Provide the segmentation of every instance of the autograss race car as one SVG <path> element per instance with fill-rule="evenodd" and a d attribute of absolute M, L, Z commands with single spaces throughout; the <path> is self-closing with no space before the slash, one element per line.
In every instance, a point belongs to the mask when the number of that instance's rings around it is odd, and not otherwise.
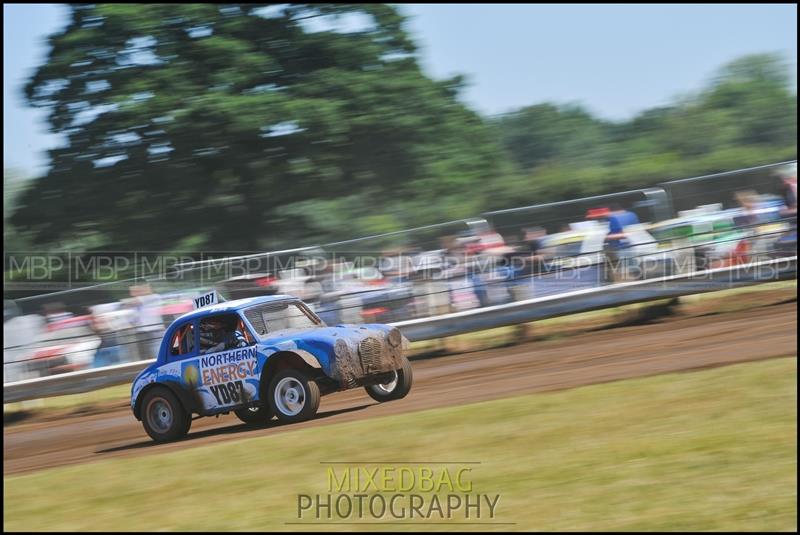
<path fill-rule="evenodd" d="M 265 423 L 275 417 L 284 422 L 296 422 L 313 418 L 318 410 L 321 395 L 362 386 L 373 399 L 382 402 L 404 398 L 412 386 L 412 369 L 402 350 L 408 347 L 408 340 L 393 326 L 378 324 L 326 326 L 312 310 L 297 298 L 285 295 L 263 296 L 214 304 L 216 294 L 204 298 L 211 305 L 203 306 L 176 319 L 165 332 L 156 361 L 137 376 L 132 385 L 131 405 L 135 417 L 140 420 L 149 436 L 158 442 L 179 439 L 187 434 L 194 414 L 202 417 L 234 412 L 239 419 L 248 423 Z"/>

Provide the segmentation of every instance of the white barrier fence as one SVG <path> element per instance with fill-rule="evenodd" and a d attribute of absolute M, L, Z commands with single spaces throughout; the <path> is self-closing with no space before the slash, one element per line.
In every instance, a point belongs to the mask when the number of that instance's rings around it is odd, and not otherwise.
<path fill-rule="evenodd" d="M 796 278 L 797 256 L 788 257 L 651 279 L 623 283 L 562 293 L 460 312 L 393 323 L 410 341 L 433 339 L 503 326 L 522 323 L 609 307 L 721 290 L 729 288 Z M 4 404 L 60 395 L 79 393 L 131 382 L 139 372 L 155 361 L 151 359 L 142 361 L 3 384 Z"/>

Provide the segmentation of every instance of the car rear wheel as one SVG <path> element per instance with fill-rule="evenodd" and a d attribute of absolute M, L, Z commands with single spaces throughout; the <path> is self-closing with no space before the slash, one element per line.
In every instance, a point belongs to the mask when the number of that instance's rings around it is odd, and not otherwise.
<path fill-rule="evenodd" d="M 409 392 L 412 386 L 413 378 L 411 365 L 407 358 L 403 355 L 401 368 L 394 372 L 393 379 L 386 383 L 374 385 L 369 385 L 365 387 L 368 395 L 377 401 L 382 402 L 400 399 L 404 398 Z"/>
<path fill-rule="evenodd" d="M 182 438 L 188 433 L 191 425 L 191 416 L 185 409 L 173 392 L 164 387 L 156 387 L 147 392 L 143 400 L 142 420 L 145 431 L 155 442 L 163 442 L 175 440 Z"/>
<path fill-rule="evenodd" d="M 273 415 L 268 405 L 265 404 L 253 407 L 238 409 L 234 411 L 235 414 L 242 422 L 252 424 L 265 424 L 271 420 Z"/>
<path fill-rule="evenodd" d="M 276 374 L 270 382 L 269 393 L 269 402 L 270 408 L 280 421 L 291 423 L 307 420 L 315 416 L 319 406 L 321 394 L 316 382 L 305 375 L 300 369 L 287 369 Z"/>

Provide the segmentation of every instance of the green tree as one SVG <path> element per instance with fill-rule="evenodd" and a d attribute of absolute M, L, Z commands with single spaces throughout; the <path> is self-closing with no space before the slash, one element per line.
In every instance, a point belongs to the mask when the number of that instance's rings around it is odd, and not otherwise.
<path fill-rule="evenodd" d="M 64 236 L 94 235 L 116 248 L 171 248 L 191 245 L 226 250 L 283 245 L 307 233 L 313 222 L 302 211 L 283 208 L 311 200 L 342 198 L 359 191 L 362 204 L 347 207 L 348 214 L 372 217 L 387 206 L 428 205 L 444 192 L 459 189 L 479 195 L 485 184 L 504 170 L 503 154 L 480 118 L 457 101 L 462 79 L 435 81 L 424 76 L 416 62 L 415 47 L 403 28 L 404 18 L 392 6 L 345 4 L 161 4 L 157 5 L 95 4 L 73 6 L 68 27 L 49 38 L 53 50 L 25 87 L 30 104 L 48 109 L 51 131 L 67 136 L 67 146 L 50 150 L 51 168 L 26 194 L 13 222 L 32 229 L 38 242 L 49 242 Z M 396 222 L 411 226 L 419 221 L 415 213 L 399 213 Z M 429 215 L 440 220 L 459 210 Z"/>
<path fill-rule="evenodd" d="M 30 244 L 26 238 L 25 233 L 11 223 L 10 217 L 18 205 L 21 197 L 25 191 L 31 184 L 31 178 L 21 171 L 13 168 L 4 168 L 3 201 L 3 219 L 4 251 L 16 251 L 27 250 Z"/>
<path fill-rule="evenodd" d="M 738 131 L 737 142 L 744 144 L 783 145 L 796 144 L 797 134 L 797 112 L 796 95 L 790 92 L 789 67 L 778 54 L 754 54 L 739 58 L 722 67 L 718 72 L 712 85 L 702 99 L 702 105 L 713 110 L 727 111 L 737 123 Z"/>
<path fill-rule="evenodd" d="M 529 169 L 555 159 L 563 159 L 588 161 L 597 156 L 595 150 L 607 141 L 608 131 L 607 125 L 591 116 L 591 114 L 579 106 L 573 105 L 558 106 L 550 103 L 544 103 L 523 108 L 512 113 L 499 117 L 495 122 L 504 145 L 517 165 L 522 169 Z"/>
<path fill-rule="evenodd" d="M 644 187 L 670 179 L 723 171 L 796 158 L 797 121 L 796 116 L 796 94 L 789 82 L 789 69 L 782 56 L 774 54 L 757 54 L 739 58 L 720 68 L 703 90 L 677 99 L 669 105 L 644 111 L 628 121 L 605 123 L 578 109 L 547 103 L 519 109 L 494 121 L 506 149 L 522 171 L 522 176 L 507 176 L 498 183 L 501 195 L 492 199 L 495 207 L 538 203 Z"/>
<path fill-rule="evenodd" d="M 721 150 L 744 146 L 777 147 L 790 147 L 796 143 L 796 95 L 791 92 L 788 77 L 789 69 L 780 56 L 771 54 L 759 54 L 741 57 L 720 68 L 706 88 L 694 95 L 686 97 L 660 114 L 656 128 L 630 128 L 627 141 L 646 139 L 650 141 L 651 152 L 674 152 L 688 158 L 699 157 Z M 632 124 L 647 124 L 652 115 L 648 111 L 635 119 Z"/>

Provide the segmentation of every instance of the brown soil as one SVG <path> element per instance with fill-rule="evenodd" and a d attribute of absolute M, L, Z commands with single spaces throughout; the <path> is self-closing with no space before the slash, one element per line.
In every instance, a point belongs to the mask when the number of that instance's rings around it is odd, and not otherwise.
<path fill-rule="evenodd" d="M 321 425 L 566 388 L 675 371 L 713 367 L 740 362 L 796 355 L 797 335 L 797 305 L 794 290 L 732 296 L 723 303 L 702 301 L 664 309 L 661 314 L 635 313 L 583 325 L 581 330 L 558 327 L 555 339 L 534 331 L 534 341 L 507 347 L 413 361 L 414 387 L 406 399 L 378 405 L 361 388 L 324 397 L 316 420 L 293 425 L 281 425 L 274 421 L 267 427 L 245 426 L 233 415 L 195 420 L 187 440 L 158 446 L 149 439 L 126 403 L 115 402 L 81 412 L 51 412 L 4 427 L 4 475 L 117 457 L 143 455 Z"/>

